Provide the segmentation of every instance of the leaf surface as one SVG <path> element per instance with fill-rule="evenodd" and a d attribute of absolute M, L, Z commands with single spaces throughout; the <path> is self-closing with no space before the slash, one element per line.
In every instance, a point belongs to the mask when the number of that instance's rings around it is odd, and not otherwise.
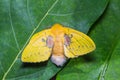
<path fill-rule="evenodd" d="M 27 79 L 36 80 L 48 80 L 58 72 L 61 68 L 57 67 L 53 64 L 50 61 L 36 64 L 23 64 L 21 61 L 21 54 L 23 50 L 29 41 L 33 34 L 47 28 L 50 28 L 53 24 L 58 23 L 76 29 L 85 33 L 87 33 L 89 30 L 91 26 L 102 14 L 105 9 L 108 2 L 108 0 L 103 0 L 99 1 L 93 0 L 63 0 L 15 0 L 0 0 L 0 48 L 0 79 L 5 80 L 3 79 L 11 80 L 15 79 L 19 80 L 24 79 L 29 80 Z"/>

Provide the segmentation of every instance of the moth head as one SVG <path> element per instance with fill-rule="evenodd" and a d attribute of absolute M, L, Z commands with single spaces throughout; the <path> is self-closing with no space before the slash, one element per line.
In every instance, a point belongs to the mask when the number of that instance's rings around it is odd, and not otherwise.
<path fill-rule="evenodd" d="M 65 29 L 62 25 L 58 24 L 56 24 L 52 26 L 51 31 L 54 35 L 63 35 L 65 33 Z"/>

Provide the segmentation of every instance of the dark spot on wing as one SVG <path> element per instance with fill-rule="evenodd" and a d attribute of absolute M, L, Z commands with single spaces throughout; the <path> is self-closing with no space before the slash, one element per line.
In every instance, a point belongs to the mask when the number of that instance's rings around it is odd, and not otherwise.
<path fill-rule="evenodd" d="M 70 34 L 69 37 L 72 38 L 73 36 L 73 34 Z"/>
<path fill-rule="evenodd" d="M 23 58 L 26 59 L 26 57 Z"/>
<path fill-rule="evenodd" d="M 37 53 L 40 55 L 40 52 Z"/>
<path fill-rule="evenodd" d="M 82 48 L 84 48 L 84 45 L 82 45 Z"/>
<path fill-rule="evenodd" d="M 42 37 L 42 42 L 46 42 L 47 41 L 43 38 Z"/>

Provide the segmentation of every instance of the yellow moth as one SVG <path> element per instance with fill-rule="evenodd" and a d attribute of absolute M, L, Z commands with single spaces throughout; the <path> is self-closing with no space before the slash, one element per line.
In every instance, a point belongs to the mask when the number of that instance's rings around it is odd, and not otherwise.
<path fill-rule="evenodd" d="M 54 25 L 49 29 L 44 30 L 35 34 L 30 40 L 30 41 L 26 47 L 25 48 L 22 54 L 22 57 L 21 58 L 23 62 L 34 62 L 32 63 L 38 62 L 42 62 L 48 60 L 50 58 L 52 62 L 58 66 L 62 66 L 66 61 L 69 58 L 74 58 L 88 53 L 94 50 L 95 50 L 95 45 L 91 38 L 87 36 L 87 35 L 83 33 L 70 28 L 65 27 L 59 24 L 56 24 Z"/>

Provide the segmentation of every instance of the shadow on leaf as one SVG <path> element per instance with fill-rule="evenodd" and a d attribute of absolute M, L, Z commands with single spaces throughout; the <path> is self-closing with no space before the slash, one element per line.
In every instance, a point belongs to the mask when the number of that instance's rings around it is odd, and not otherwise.
<path fill-rule="evenodd" d="M 38 68 L 47 66 L 48 61 L 44 61 L 46 62 L 33 63 L 22 63 L 22 66 L 20 67 L 25 68 Z"/>

